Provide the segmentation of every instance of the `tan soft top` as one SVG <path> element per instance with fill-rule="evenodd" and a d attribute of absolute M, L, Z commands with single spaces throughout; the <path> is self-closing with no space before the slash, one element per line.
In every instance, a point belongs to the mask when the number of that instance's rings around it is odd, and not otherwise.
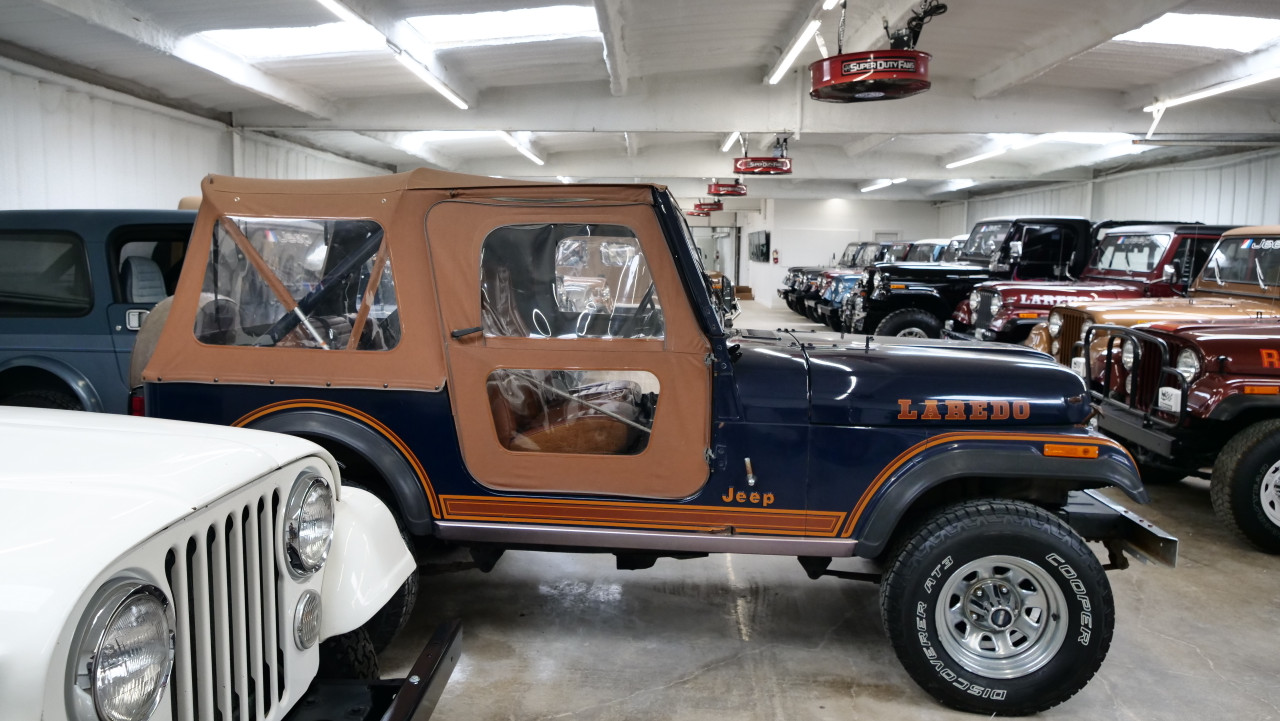
<path fill-rule="evenodd" d="M 1223 237 L 1229 237 L 1242 236 L 1246 237 L 1253 236 L 1280 236 L 1280 225 L 1264 225 L 1262 226 L 1250 226 L 1234 228 L 1223 233 Z"/>

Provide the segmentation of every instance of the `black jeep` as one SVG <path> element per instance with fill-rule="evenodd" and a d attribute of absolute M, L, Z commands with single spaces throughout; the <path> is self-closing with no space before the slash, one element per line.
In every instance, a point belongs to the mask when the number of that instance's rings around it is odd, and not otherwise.
<path fill-rule="evenodd" d="M 1078 276 L 1089 259 L 1095 232 L 1089 220 L 1079 217 L 1036 217 L 989 218 L 976 223 L 958 255 L 957 262 L 940 264 L 881 263 L 865 274 L 858 289 L 847 298 L 844 312 L 846 326 L 857 332 L 882 335 L 937 338 L 941 336 L 943 322 L 978 283 L 996 279 L 1066 279 Z"/>

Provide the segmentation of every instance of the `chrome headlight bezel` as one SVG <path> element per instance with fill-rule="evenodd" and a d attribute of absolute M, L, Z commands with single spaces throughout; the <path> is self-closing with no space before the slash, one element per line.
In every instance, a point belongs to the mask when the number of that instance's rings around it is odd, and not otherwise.
<path fill-rule="evenodd" d="M 1002 308 L 1003 304 L 1000 294 L 997 292 L 992 295 L 989 308 L 990 314 L 993 317 L 997 316 Z"/>
<path fill-rule="evenodd" d="M 979 291 L 973 290 L 969 296 L 969 303 L 972 309 L 976 310 L 979 306 L 981 302 L 981 295 Z"/>
<path fill-rule="evenodd" d="M 1176 359 L 1175 368 L 1188 382 L 1191 382 L 1201 373 L 1202 367 L 1199 355 L 1193 348 L 1184 348 L 1178 355 Z"/>
<path fill-rule="evenodd" d="M 109 582 L 101 588 L 87 607 L 69 657 L 67 697 L 68 716 L 79 721 L 144 721 L 152 716 L 160 704 L 171 676 L 174 660 L 174 634 L 169 601 L 160 588 L 135 578 L 119 578 Z M 106 696 L 111 690 L 102 674 L 115 667 L 104 663 L 104 658 L 121 655 L 122 643 L 108 644 L 121 631 L 117 623 L 127 620 L 124 614 L 137 607 L 148 607 L 157 624 L 147 643 L 159 643 L 160 664 L 144 664 L 140 668 L 153 673 L 150 687 L 137 703 L 123 710 L 110 708 L 120 699 Z"/>
<path fill-rule="evenodd" d="M 310 577 L 322 568 L 332 544 L 335 517 L 336 501 L 333 486 L 327 478 L 313 471 L 304 471 L 295 481 L 285 508 L 283 538 L 287 567 L 291 576 L 297 581 Z M 319 538 L 305 538 L 318 531 Z M 307 528 L 311 524 L 317 524 L 319 528 Z M 318 509 L 320 515 L 314 515 Z"/>
<path fill-rule="evenodd" d="M 1051 338 L 1058 338 L 1061 328 L 1063 320 L 1060 314 L 1056 312 L 1051 312 L 1047 321 L 1047 328 Z"/>

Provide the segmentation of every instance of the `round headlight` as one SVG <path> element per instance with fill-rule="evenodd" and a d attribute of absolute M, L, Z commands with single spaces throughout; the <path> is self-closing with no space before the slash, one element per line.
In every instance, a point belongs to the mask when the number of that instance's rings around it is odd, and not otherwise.
<path fill-rule="evenodd" d="M 105 588 L 90 606 L 73 661 L 71 708 L 73 717 L 98 721 L 143 721 L 151 716 L 160 702 L 173 666 L 174 642 L 166 611 L 168 603 L 162 591 L 154 586 L 131 580 L 121 580 Z"/>
<path fill-rule="evenodd" d="M 1081 340 L 1083 341 L 1086 337 L 1088 330 L 1095 324 L 1091 321 L 1086 321 L 1082 324 L 1081 331 Z"/>
<path fill-rule="evenodd" d="M 1125 339 L 1122 344 L 1121 353 L 1121 363 L 1126 370 L 1132 370 L 1137 352 L 1136 343 L 1129 339 Z"/>
<path fill-rule="evenodd" d="M 1050 336 L 1054 338 L 1057 338 L 1060 332 L 1062 324 L 1062 318 L 1059 313 L 1054 312 L 1049 315 L 1047 325 Z"/>
<path fill-rule="evenodd" d="M 1051 353 L 1056 354 L 1060 351 L 1061 346 L 1060 341 L 1055 339 L 1051 344 Z"/>
<path fill-rule="evenodd" d="M 1176 360 L 1176 369 L 1189 383 L 1200 373 L 1201 367 L 1198 355 L 1192 348 L 1186 348 L 1179 353 Z"/>
<path fill-rule="evenodd" d="M 970 305 L 973 309 L 977 309 L 981 301 L 981 297 L 980 293 L 976 289 L 970 293 L 969 300 Z"/>
<path fill-rule="evenodd" d="M 992 296 L 990 303 L 990 313 L 993 317 L 998 314 L 1002 306 L 1001 296 L 997 293 Z"/>
<path fill-rule="evenodd" d="M 285 518 L 285 546 L 291 574 L 296 578 L 304 578 L 314 573 L 322 567 L 331 546 L 334 524 L 334 499 L 330 485 L 323 477 L 305 472 L 295 482 L 288 501 Z"/>

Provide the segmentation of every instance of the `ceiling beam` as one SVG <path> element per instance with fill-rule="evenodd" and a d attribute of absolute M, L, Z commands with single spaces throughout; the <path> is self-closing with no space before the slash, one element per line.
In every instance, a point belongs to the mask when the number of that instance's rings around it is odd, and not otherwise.
<path fill-rule="evenodd" d="M 812 23 L 818 21 L 823 13 L 823 0 L 815 0 L 810 9 L 804 16 L 797 16 L 788 29 L 786 43 L 780 47 L 780 53 L 765 74 L 763 81 L 766 84 L 775 84 L 780 81 L 772 79 L 782 72 L 789 72 L 791 68 L 784 68 L 783 65 L 791 65 L 795 63 L 796 55 L 809 40 L 813 33 Z"/>
<path fill-rule="evenodd" d="M 848 157 L 852 158 L 879 147 L 892 140 L 895 136 L 891 134 L 881 133 L 870 133 L 865 135 L 857 140 L 847 143 L 843 147 L 845 153 Z"/>
<path fill-rule="evenodd" d="M 623 34 L 624 25 L 622 15 L 621 0 L 594 0 L 598 23 L 603 37 L 604 49 L 604 58 L 610 78 L 610 89 L 614 96 L 626 95 L 630 70 L 629 59 L 625 49 Z"/>
<path fill-rule="evenodd" d="M 648 147 L 642 156 L 627 158 L 595 152 L 564 152 L 549 154 L 545 167 L 535 167 L 516 158 L 500 157 L 477 158 L 463 161 L 459 170 L 471 173 L 512 177 L 534 177 L 563 175 L 578 178 L 655 178 L 678 177 L 701 179 L 732 177 L 732 159 L 701 143 Z M 938 180 L 969 178 L 984 180 L 1081 180 L 1093 178 L 1089 169 L 1067 169 L 1046 173 L 1011 162 L 993 162 L 949 170 L 942 167 L 932 156 L 902 153 L 868 156 L 853 168 L 840 150 L 828 145 L 791 148 L 795 174 L 791 176 L 757 177 L 743 176 L 744 183 L 771 187 L 778 184 L 818 181 L 844 181 L 850 183 L 885 177 Z"/>
<path fill-rule="evenodd" d="M 623 131 L 623 138 L 627 157 L 632 158 L 636 157 L 639 151 L 639 141 L 633 133 Z"/>
<path fill-rule="evenodd" d="M 756 70 L 708 72 L 634 78 L 630 94 L 615 98 L 605 84 L 574 83 L 487 88 L 483 105 L 465 113 L 421 95 L 363 98 L 341 104 L 337 114 L 329 119 L 308 119 L 281 108 L 259 108 L 235 112 L 235 122 L 243 127 L 402 131 L 425 130 L 534 130 L 542 132 L 667 132 L 726 133 L 736 130 L 769 137 L 783 129 L 801 133 L 881 133 L 897 135 L 1008 132 L 1035 133 L 1069 131 L 1146 133 L 1151 117 L 1137 109 L 1123 109 L 1121 92 L 1028 86 L 984 100 L 973 99 L 968 87 L 938 81 L 930 91 L 907 99 L 851 105 L 813 102 L 790 88 L 757 84 Z M 1269 102 L 1231 102 L 1216 98 L 1180 108 L 1162 121 L 1162 133 L 1273 133 L 1276 129 Z M 563 97 L 575 98 L 569 113 Z"/>
<path fill-rule="evenodd" d="M 441 152 L 429 143 L 420 141 L 411 143 L 411 135 L 404 133 L 364 132 L 358 134 L 377 141 L 396 150 L 413 156 L 439 169 L 454 171 L 459 169 L 459 162 L 457 158 Z"/>
<path fill-rule="evenodd" d="M 879 0 L 865 4 L 856 1 L 848 12 L 846 26 L 856 28 L 850 36 L 846 38 L 844 45 L 845 52 L 858 52 L 886 48 L 889 40 L 883 26 L 887 22 L 891 30 L 900 29 L 912 14 L 912 10 L 920 5 L 919 0 Z"/>
<path fill-rule="evenodd" d="M 276 77 L 262 71 L 238 57 L 194 36 L 183 36 L 160 25 L 117 0 L 36 0 L 55 11 L 128 38 L 143 47 L 169 55 L 214 74 L 237 86 L 313 118 L 328 118 L 334 116 L 335 108 L 331 101 L 299 85 Z"/>
<path fill-rule="evenodd" d="M 1248 54 L 1182 73 L 1163 83 L 1144 87 L 1125 94 L 1123 105 L 1126 109 L 1139 109 L 1158 101 L 1168 100 L 1280 67 L 1280 44 Z M 1168 119 L 1161 121 L 1160 132 L 1169 132 L 1167 122 L 1174 117 L 1171 113 Z M 1177 114 L 1189 110 L 1191 106 L 1175 106 L 1171 111 Z M 1223 100 L 1231 99 L 1230 93 L 1217 97 Z M 1197 107 L 1203 103 L 1196 102 Z"/>
<path fill-rule="evenodd" d="M 470 107 L 475 108 L 478 90 L 468 79 L 450 70 L 438 57 L 433 47 L 412 25 L 387 11 L 385 2 L 375 2 L 368 0 L 341 0 L 345 6 L 398 47 L 407 52 Z"/>
<path fill-rule="evenodd" d="M 1016 55 L 1016 59 L 1002 62 L 999 66 L 974 80 L 974 98 L 989 98 L 1041 75 L 1052 68 L 1110 40 L 1115 36 L 1141 26 L 1185 4 L 1188 0 L 1125 0 L 1121 2 L 1100 3 L 1087 13 L 1078 13 L 1069 27 L 1048 27 L 1033 37 L 1021 39 L 1018 44 L 1029 49 Z"/>

